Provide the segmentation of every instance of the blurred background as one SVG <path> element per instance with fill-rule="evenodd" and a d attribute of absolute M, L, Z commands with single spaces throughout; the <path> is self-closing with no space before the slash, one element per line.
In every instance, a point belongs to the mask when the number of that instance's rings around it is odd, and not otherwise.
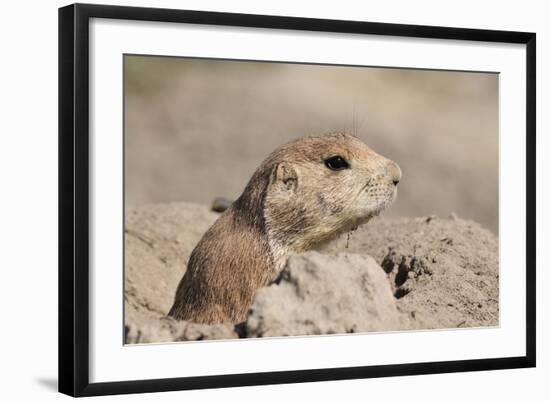
<path fill-rule="evenodd" d="M 498 234 L 498 74 L 485 73 L 333 66 L 142 56 L 125 56 L 125 192 L 127 205 L 161 202 L 186 201 L 210 205 L 215 197 L 237 198 L 256 168 L 269 153 L 282 144 L 303 135 L 343 131 L 355 134 L 376 151 L 398 163 L 403 172 L 397 200 L 385 215 L 400 216 L 456 215 L 474 220 Z"/>

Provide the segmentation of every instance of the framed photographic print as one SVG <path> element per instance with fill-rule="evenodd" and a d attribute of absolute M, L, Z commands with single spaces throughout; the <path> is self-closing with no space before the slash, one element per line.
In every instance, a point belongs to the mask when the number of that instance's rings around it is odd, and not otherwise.
<path fill-rule="evenodd" d="M 531 367 L 535 366 L 535 33 L 194 11 L 77 4 L 59 9 L 59 391 L 74 396 L 83 396 Z"/>

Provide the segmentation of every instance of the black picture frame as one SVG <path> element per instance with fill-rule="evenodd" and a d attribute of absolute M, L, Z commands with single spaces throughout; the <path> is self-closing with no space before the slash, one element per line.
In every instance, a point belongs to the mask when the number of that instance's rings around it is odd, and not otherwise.
<path fill-rule="evenodd" d="M 258 15 L 164 9 L 76 4 L 59 8 L 59 343 L 59 391 L 72 396 L 87 396 L 227 387 L 395 376 L 534 367 L 536 363 L 536 251 L 536 183 L 535 178 L 536 114 L 536 33 L 425 26 Z M 95 383 L 89 381 L 89 191 L 89 70 L 89 22 L 91 18 L 171 22 L 212 25 L 394 36 L 525 44 L 526 48 L 526 203 L 527 207 L 526 216 L 526 352 L 524 356 L 514 357 L 389 365 L 222 375 Z"/>

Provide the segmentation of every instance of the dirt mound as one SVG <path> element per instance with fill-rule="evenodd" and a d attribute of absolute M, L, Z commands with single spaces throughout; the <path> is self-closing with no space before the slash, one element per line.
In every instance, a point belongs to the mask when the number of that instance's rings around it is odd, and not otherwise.
<path fill-rule="evenodd" d="M 498 255 L 498 239 L 490 232 L 474 222 L 461 219 L 453 215 L 447 218 L 431 217 L 407 219 L 376 219 L 351 234 L 351 239 L 343 237 L 325 247 L 326 252 L 337 253 L 342 251 L 372 255 L 385 271 L 392 286 L 399 310 L 407 314 L 411 319 L 412 327 L 420 329 L 460 327 L 498 326 L 499 278 Z"/>
<path fill-rule="evenodd" d="M 252 312 L 247 321 L 235 328 L 225 325 L 210 326 L 177 321 L 164 317 L 170 308 L 177 285 L 185 270 L 188 257 L 203 234 L 219 215 L 209 211 L 207 207 L 188 203 L 175 203 L 128 207 L 126 213 L 125 241 L 125 322 L 127 343 L 173 341 L 249 337 L 392 330 L 491 326 L 498 325 L 498 240 L 494 235 L 477 224 L 453 216 L 449 218 L 376 219 L 349 235 L 345 235 L 317 251 L 291 257 L 284 271 L 274 284 L 259 290 L 251 308 Z"/>

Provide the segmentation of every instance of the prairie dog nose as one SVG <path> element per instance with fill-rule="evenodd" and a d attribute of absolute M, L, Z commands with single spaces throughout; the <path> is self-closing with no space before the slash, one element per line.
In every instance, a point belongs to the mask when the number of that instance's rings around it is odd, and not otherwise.
<path fill-rule="evenodd" d="M 401 179 L 402 173 L 400 168 L 396 162 L 390 161 L 387 167 L 387 173 L 395 186 L 397 186 Z"/>

